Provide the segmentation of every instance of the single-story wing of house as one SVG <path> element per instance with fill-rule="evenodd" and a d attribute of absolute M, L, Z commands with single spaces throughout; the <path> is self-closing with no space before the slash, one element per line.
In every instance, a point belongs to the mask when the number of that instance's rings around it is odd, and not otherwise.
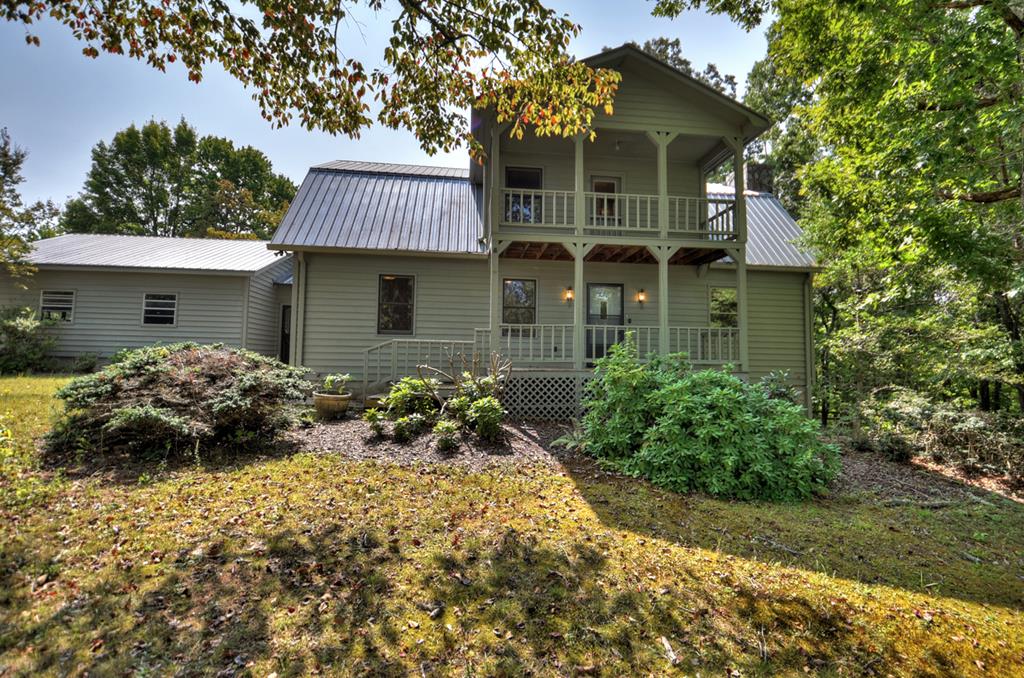
<path fill-rule="evenodd" d="M 186 341 L 222 343 L 288 359 L 291 256 L 268 250 L 266 241 L 201 239 L 93 234 L 70 234 L 36 241 L 28 258 L 37 272 L 19 281 L 4 279 L 0 285 L 0 307 L 20 306 L 34 309 L 41 318 L 53 320 L 57 343 L 53 354 L 58 357 L 94 355 L 105 359 L 121 349 L 153 344 Z"/>

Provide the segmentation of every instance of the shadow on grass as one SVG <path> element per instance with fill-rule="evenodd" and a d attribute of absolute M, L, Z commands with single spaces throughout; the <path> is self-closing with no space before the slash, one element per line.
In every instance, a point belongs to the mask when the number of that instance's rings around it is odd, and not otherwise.
<path fill-rule="evenodd" d="M 666 540 L 682 546 L 717 551 L 770 564 L 776 563 L 865 583 L 895 587 L 931 596 L 942 596 L 1024 610 L 1024 581 L 1020 564 L 1024 548 L 1024 506 L 989 492 L 970 487 L 971 496 L 955 502 L 901 501 L 891 504 L 866 492 L 838 495 L 797 504 L 727 501 L 696 495 L 680 495 L 643 481 L 603 471 L 591 460 L 572 455 L 564 467 L 584 498 L 605 526 Z M 929 483 L 957 484 L 945 477 L 922 470 Z"/>
<path fill-rule="evenodd" d="M 405 669 L 384 655 L 383 646 L 393 646 L 398 636 L 385 609 L 392 585 L 380 569 L 396 557 L 374 534 L 345 532 L 333 525 L 315 533 L 297 534 L 287 531 L 275 533 L 264 543 L 232 550 L 219 540 L 212 540 L 195 551 L 166 556 L 173 560 L 152 586 L 137 568 L 131 575 L 116 571 L 53 614 L 9 628 L 1 635 L 0 654 L 15 648 L 32 647 L 32 672 L 89 675 L 161 674 L 190 675 L 248 675 L 252 661 L 272 661 L 279 675 L 306 675 L 321 667 L 343 662 L 359 674 L 405 676 Z M 295 652 L 273 642 L 282 625 L 295 629 L 309 652 Z M 9 565 L 13 554 L 7 554 L 2 583 L 6 592 L 16 591 Z"/>

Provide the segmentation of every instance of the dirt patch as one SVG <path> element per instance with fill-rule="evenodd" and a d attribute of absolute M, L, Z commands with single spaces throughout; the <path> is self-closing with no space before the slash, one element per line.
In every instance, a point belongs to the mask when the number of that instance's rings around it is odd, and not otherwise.
<path fill-rule="evenodd" d="M 898 463 L 887 460 L 875 453 L 847 450 L 842 455 L 843 470 L 832 489 L 838 495 L 861 494 L 872 494 L 884 502 L 899 503 L 941 504 L 972 500 L 987 501 L 986 496 L 994 492 L 1015 500 L 1015 497 L 995 486 L 987 486 L 967 478 L 956 476 L 953 469 L 917 460 L 911 463 Z"/>
<path fill-rule="evenodd" d="M 309 451 L 334 452 L 355 460 L 381 460 L 407 466 L 419 463 L 435 463 L 456 464 L 475 470 L 496 466 L 543 465 L 553 467 L 561 466 L 565 456 L 558 454 L 562 451 L 549 444 L 565 432 L 565 424 L 513 422 L 504 424 L 504 436 L 500 442 L 492 444 L 482 442 L 471 435 L 464 435 L 457 450 L 451 453 L 442 453 L 436 450 L 433 434 L 427 433 L 406 444 L 397 443 L 390 439 L 375 436 L 366 422 L 353 418 L 333 423 L 322 423 L 290 433 L 289 437 L 296 447 Z"/>

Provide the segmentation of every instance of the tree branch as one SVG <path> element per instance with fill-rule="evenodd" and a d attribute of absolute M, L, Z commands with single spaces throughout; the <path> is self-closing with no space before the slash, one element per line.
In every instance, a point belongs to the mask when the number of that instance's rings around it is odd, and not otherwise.
<path fill-rule="evenodd" d="M 1021 187 L 1017 185 L 1015 186 L 1007 186 L 991 191 L 954 193 L 947 191 L 940 191 L 939 194 L 943 199 L 977 203 L 982 204 L 991 204 L 1021 197 Z"/>
<path fill-rule="evenodd" d="M 919 111 L 927 111 L 936 112 L 960 110 L 971 108 L 976 109 L 986 108 L 994 106 L 1001 101 L 1000 97 L 985 97 L 971 101 L 944 104 L 936 103 L 920 102 L 916 105 Z"/>

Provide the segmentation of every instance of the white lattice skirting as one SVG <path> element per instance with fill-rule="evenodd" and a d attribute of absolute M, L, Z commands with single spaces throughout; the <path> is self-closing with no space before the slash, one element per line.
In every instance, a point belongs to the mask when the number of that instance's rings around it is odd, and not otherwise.
<path fill-rule="evenodd" d="M 543 371 L 539 372 L 514 372 L 508 378 L 503 399 L 504 404 L 510 415 L 515 418 L 538 420 L 569 420 L 578 417 L 585 383 L 592 378 L 592 374 L 569 371 Z"/>

